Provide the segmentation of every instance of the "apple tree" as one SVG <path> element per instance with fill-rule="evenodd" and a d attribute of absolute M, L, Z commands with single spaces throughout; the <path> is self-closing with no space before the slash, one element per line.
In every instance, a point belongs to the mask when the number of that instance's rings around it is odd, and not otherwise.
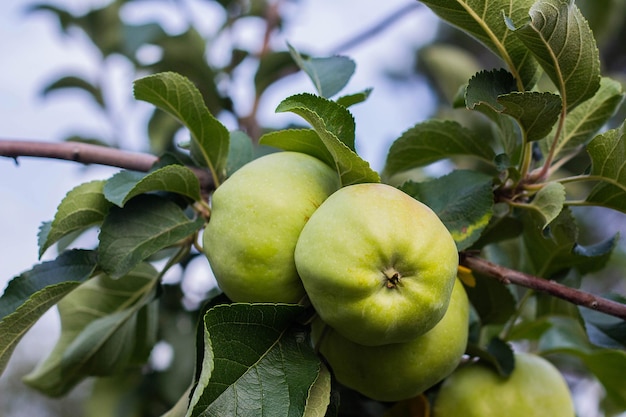
<path fill-rule="evenodd" d="M 618 233 L 595 239 L 603 219 L 588 213 L 626 213 L 626 144 L 620 64 L 606 61 L 604 51 L 620 48 L 595 22 L 624 15 L 624 4 L 606 1 L 603 16 L 596 7 L 570 0 L 420 1 L 447 25 L 440 36 L 450 42 L 421 50 L 421 65 L 442 100 L 436 115 L 407 127 L 386 151 L 384 168 L 377 173 L 356 149 L 353 106 L 366 105 L 371 91 L 344 91 L 356 68 L 348 56 L 315 57 L 289 45 L 277 52 L 268 47 L 257 59 L 254 105 L 272 83 L 297 70 L 308 74 L 316 92 L 286 96 L 274 110 L 298 116 L 299 124 L 275 130 L 259 126 L 254 113 L 240 116 L 220 86 L 251 53 L 233 48 L 231 62 L 219 69 L 204 62 L 205 45 L 194 29 L 172 38 L 156 26 L 120 28 L 119 1 L 80 17 L 43 3 L 31 10 L 55 13 L 64 29 L 75 25 L 87 32 L 104 56 L 123 54 L 142 72 L 131 87 L 135 99 L 155 107 L 148 125 L 152 154 L 136 154 L 83 137 L 56 144 L 0 141 L 0 154 L 7 157 L 44 156 L 120 167 L 110 178 L 75 185 L 39 230 L 39 256 L 55 248 L 59 254 L 12 279 L 0 298 L 0 372 L 4 370 L 22 336 L 52 307 L 58 308 L 62 329 L 53 351 L 23 379 L 26 385 L 54 398 L 64 396 L 85 379 L 94 378 L 92 401 L 111 415 L 216 416 L 352 416 L 553 415 L 574 416 L 574 405 L 566 383 L 591 377 L 604 387 L 599 407 L 607 417 L 626 412 L 626 294 L 596 292 L 622 256 Z M 210 263 L 218 284 L 196 308 L 184 309 L 178 287 L 162 282 L 167 271 L 197 259 Z M 247 16 L 263 17 L 270 32 L 281 25 L 275 3 L 218 1 L 230 16 L 221 31 Z M 101 87 L 71 74 L 49 85 L 46 92 L 73 87 L 87 92 L 106 110 Z M 136 60 L 138 32 L 166 51 L 157 63 L 146 64 Z M 170 370 L 152 369 L 149 357 L 159 340 L 176 347 Z M 86 230 L 98 229 L 95 247 L 77 247 L 71 243 Z M 181 315 L 195 323 L 185 336 L 175 322 Z M 149 401 L 169 383 L 175 386 L 152 407 Z M 221 119 L 235 114 L 239 129 L 228 129 Z M 183 144 L 172 140 L 182 126 L 189 137 Z M 131 412 L 112 414 L 124 406 Z"/>

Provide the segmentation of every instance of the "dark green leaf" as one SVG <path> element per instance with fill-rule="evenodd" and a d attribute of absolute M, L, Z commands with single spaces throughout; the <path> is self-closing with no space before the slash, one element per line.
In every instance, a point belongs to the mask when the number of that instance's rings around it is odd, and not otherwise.
<path fill-rule="evenodd" d="M 46 96 L 52 92 L 65 89 L 78 89 L 88 93 L 91 98 L 101 107 L 104 108 L 105 106 L 102 90 L 101 88 L 82 78 L 77 76 L 65 76 L 53 82 L 45 87 L 42 92 L 42 96 Z"/>
<path fill-rule="evenodd" d="M 336 166 L 332 155 L 321 140 L 318 134 L 313 129 L 290 129 L 288 130 L 280 130 L 271 132 L 264 135 L 260 138 L 259 143 L 288 151 L 292 151 L 304 153 L 315 157 L 323 161 L 332 167 Z"/>
<path fill-rule="evenodd" d="M 116 174 L 107 181 L 104 187 L 104 194 L 106 199 L 118 206 L 122 207 L 132 198 L 138 195 L 156 191 L 164 191 L 171 192 L 186 196 L 195 201 L 201 201 L 200 188 L 199 182 L 197 177 L 188 167 L 173 164 L 162 167 L 148 173 L 125 170 Z"/>
<path fill-rule="evenodd" d="M 106 216 L 111 206 L 111 205 L 105 198 L 103 194 L 104 181 L 93 181 L 77 186 L 68 192 L 58 207 L 54 218 L 52 222 L 41 226 L 39 237 L 39 256 L 41 256 L 50 246 L 71 233 L 84 230 L 94 225 L 100 224 Z"/>
<path fill-rule="evenodd" d="M 178 243 L 198 231 L 205 221 L 201 218 L 193 220 L 188 218 L 179 206 L 172 202 L 153 195 L 140 195 L 128 202 L 123 208 L 113 207 L 102 226 L 99 238 L 99 266 L 113 278 L 118 278 L 126 274 L 142 261 L 160 250 Z"/>
<path fill-rule="evenodd" d="M 342 106 L 347 108 L 353 105 L 363 102 L 368 99 L 373 89 L 369 88 L 361 92 L 342 96 L 336 99 L 336 102 Z"/>
<path fill-rule="evenodd" d="M 556 86 L 568 111 L 590 98 L 595 94 L 600 85 L 600 63 L 599 54 L 595 40 L 586 20 L 574 2 L 570 0 L 541 0 L 534 3 L 529 12 L 531 18 L 529 22 L 514 30 L 515 35 L 530 51 Z"/>
<path fill-rule="evenodd" d="M 391 146 L 387 156 L 384 171 L 387 177 L 412 169 L 424 166 L 439 160 L 459 155 L 467 155 L 477 157 L 491 164 L 495 155 L 492 149 L 484 138 L 470 130 L 453 121 L 445 121 L 433 119 L 416 125 L 403 133 Z"/>
<path fill-rule="evenodd" d="M 247 134 L 242 131 L 232 131 L 230 134 L 230 141 L 227 165 L 226 169 L 229 176 L 244 165 L 254 159 L 254 147 L 251 139 Z"/>
<path fill-rule="evenodd" d="M 319 58 L 304 57 L 294 48 L 288 44 L 289 51 L 293 59 L 296 63 L 309 77 L 313 83 L 319 95 L 327 98 L 331 97 L 338 93 L 348 82 L 352 76 L 356 67 L 355 62 L 350 58 L 343 56 L 338 56 Z"/>
<path fill-rule="evenodd" d="M 309 94 L 300 94 L 286 99 L 280 103 L 276 111 L 281 112 L 289 111 L 299 115 L 309 122 L 317 134 L 321 143 L 312 145 L 316 149 L 326 148 L 332 157 L 332 165 L 341 177 L 342 186 L 359 183 L 380 181 L 379 175 L 373 171 L 367 162 L 358 156 L 354 149 L 355 131 L 354 119 L 348 110 L 335 102 Z M 300 141 L 303 138 L 295 138 Z M 320 150 L 315 151 L 319 154 Z"/>
<path fill-rule="evenodd" d="M 211 171 L 215 184 L 219 184 L 221 179 L 225 177 L 229 145 L 229 132 L 208 110 L 198 89 L 186 78 L 176 73 L 168 72 L 147 76 L 134 82 L 134 94 L 136 99 L 146 101 L 169 113 L 181 122 L 190 131 L 192 140 L 191 155 L 201 164 L 208 167 Z"/>
<path fill-rule="evenodd" d="M 52 306 L 82 282 L 91 277 L 96 267 L 96 256 L 95 252 L 83 250 L 72 250 L 61 254 L 54 260 L 35 265 L 32 269 L 11 280 L 0 298 L 0 359 L 0 374 L 3 372 L 16 345 L 31 326 Z"/>
<path fill-rule="evenodd" d="M 468 347 L 468 353 L 479 358 L 481 363 L 490 367 L 500 375 L 506 378 L 514 370 L 515 364 L 515 360 L 514 353 L 510 345 L 497 337 L 493 337 L 484 349 L 473 345 Z"/>
<path fill-rule="evenodd" d="M 504 106 L 503 113 L 511 116 L 517 120 L 521 128 L 525 133 L 525 137 L 527 141 L 534 141 L 539 140 L 548 135 L 556 123 L 561 112 L 561 98 L 557 95 L 549 93 L 530 92 L 512 93 L 497 97 L 497 101 Z"/>
<path fill-rule="evenodd" d="M 303 415 L 312 385 L 316 383 L 320 370 L 320 362 L 310 345 L 308 333 L 292 323 L 303 311 L 302 306 L 277 304 L 234 304 L 216 306 L 209 310 L 204 318 L 205 328 L 205 348 L 202 371 L 191 400 L 189 417 L 210 416 L 279 415 Z"/>
<path fill-rule="evenodd" d="M 474 273 L 476 284 L 474 287 L 465 287 L 469 299 L 478 314 L 483 325 L 492 324 L 505 324 L 516 310 L 516 301 L 509 289 L 509 288 L 496 280 Z"/>
<path fill-rule="evenodd" d="M 457 170 L 445 176 L 422 183 L 408 182 L 401 187 L 403 191 L 429 206 L 440 218 L 452 235 L 459 250 L 466 249 L 479 238 L 482 232 L 488 224 L 492 214 L 493 202 L 492 177 L 473 171 Z"/>
<path fill-rule="evenodd" d="M 603 134 L 596 137 L 589 143 L 587 150 L 592 160 L 592 166 L 591 175 L 602 181 L 594 187 L 587 198 L 587 202 L 590 203 L 612 208 L 626 213 L 626 168 L 626 135 L 624 129 L 624 124 L 622 127 L 608 131 Z"/>
<path fill-rule="evenodd" d="M 503 60 L 519 82 L 519 91 L 532 89 L 539 76 L 539 67 L 528 50 L 519 39 L 511 35 L 510 29 L 505 22 L 505 17 L 516 25 L 520 25 L 528 19 L 528 11 L 536 0 L 518 0 L 513 3 L 509 0 L 477 0 L 473 1 L 463 0 L 421 0 L 424 4 L 434 11 L 438 16 L 461 29 L 477 39 Z"/>
<path fill-rule="evenodd" d="M 145 340 L 138 340 L 138 336 L 143 338 L 147 336 L 138 319 L 138 312 L 143 308 L 147 308 L 147 302 L 153 294 L 158 273 L 149 264 L 142 264 L 122 280 L 114 280 L 104 275 L 99 275 L 81 285 L 64 298 L 58 305 L 62 328 L 61 336 L 50 354 L 36 369 L 24 378 L 24 382 L 48 395 L 55 396 L 64 395 L 85 377 L 111 375 L 126 369 L 130 365 L 135 365 L 137 350 L 149 353 L 149 349 L 144 349 Z M 154 341 L 154 334 L 149 338 Z"/>
<path fill-rule="evenodd" d="M 622 349 L 626 348 L 626 321 L 620 319 L 613 316 L 589 309 L 580 307 L 580 312 L 585 321 L 586 330 L 591 342 L 597 346 L 614 349 Z M 626 300 L 622 297 L 608 297 L 618 299 L 616 301 L 626 304 Z"/>
<path fill-rule="evenodd" d="M 564 186 L 557 182 L 552 182 L 543 186 L 537 193 L 529 204 L 519 204 L 518 206 L 529 209 L 538 216 L 542 224 L 542 228 L 544 228 L 558 216 L 562 210 L 566 199 L 566 194 Z"/>
<path fill-rule="evenodd" d="M 489 106 L 494 110 L 498 112 L 503 112 L 505 108 L 497 99 L 499 96 L 511 93 L 517 90 L 516 80 L 512 74 L 504 69 L 498 70 L 482 71 L 474 75 L 470 80 L 465 91 L 466 103 L 467 108 L 472 109 L 481 104 L 485 104 Z"/>

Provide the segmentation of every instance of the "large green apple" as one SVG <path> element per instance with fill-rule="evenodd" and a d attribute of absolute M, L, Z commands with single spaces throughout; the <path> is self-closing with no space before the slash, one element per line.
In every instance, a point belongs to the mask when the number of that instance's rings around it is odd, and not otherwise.
<path fill-rule="evenodd" d="M 458 252 L 454 241 L 447 229 L 432 210 L 400 190 L 385 184 L 366 183 L 343 187 L 326 200 L 313 215 L 302 231 L 295 250 L 296 266 L 310 300 L 320 317 L 334 329 L 355 342 L 365 345 L 377 345 L 409 341 L 432 328 L 443 316 L 448 305 L 458 266 Z"/>
<path fill-rule="evenodd" d="M 575 413 L 568 386 L 559 371 L 548 361 L 534 354 L 515 353 L 515 369 L 506 380 L 488 367 L 478 364 L 460 368 L 443 383 L 434 405 L 434 417 L 503 417 L 574 417 Z"/>
<path fill-rule="evenodd" d="M 414 397 L 437 383 L 452 373 L 459 363 L 466 348 L 468 334 L 469 304 L 463 285 L 457 280 L 453 290 L 449 307 L 443 318 L 428 332 L 408 342 L 376 346 L 365 346 L 354 343 L 324 324 L 321 320 L 315 321 L 311 332 L 314 342 L 319 340 L 319 351 L 325 357 L 338 381 L 370 398 L 381 401 L 397 401 Z"/>
<path fill-rule="evenodd" d="M 304 225 L 313 213 L 327 197 L 339 188 L 339 175 L 328 166 L 310 155 L 293 152 L 278 152 L 261 157 L 243 166 L 217 188 L 212 197 L 211 217 L 203 235 L 203 246 L 218 285 L 231 300 L 241 302 L 297 302 L 304 297 L 305 292 L 296 270 L 294 260 L 294 251 L 298 237 Z"/>

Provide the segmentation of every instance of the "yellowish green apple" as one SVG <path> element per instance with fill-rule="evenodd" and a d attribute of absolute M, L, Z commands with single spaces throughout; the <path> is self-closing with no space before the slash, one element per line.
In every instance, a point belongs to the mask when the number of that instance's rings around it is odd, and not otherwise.
<path fill-rule="evenodd" d="M 448 305 L 458 267 L 458 253 L 454 240 L 440 219 L 430 208 L 398 189 L 384 184 L 368 183 L 343 187 L 327 199 L 313 214 L 302 231 L 295 250 L 295 262 L 309 299 L 322 320 L 349 339 L 362 345 L 377 345 L 409 341 L 431 329 L 443 317 Z"/>
<path fill-rule="evenodd" d="M 319 351 L 326 359 L 338 381 L 370 398 L 381 401 L 399 401 L 414 397 L 437 383 L 452 373 L 459 363 L 465 350 L 468 336 L 469 304 L 463 285 L 457 279 L 448 309 L 444 316 L 430 331 L 407 342 L 376 346 L 364 346 L 351 341 L 319 320 L 314 323 L 312 329 L 313 341 L 318 343 Z"/>
<path fill-rule="evenodd" d="M 503 378 L 492 369 L 478 363 L 460 368 L 443 383 L 434 404 L 434 417 L 556 417 L 574 417 L 575 413 L 570 392 L 562 375 L 549 361 L 537 355 L 526 353 L 515 353 L 515 369 L 508 378 Z"/>
<path fill-rule="evenodd" d="M 303 298 L 305 293 L 294 264 L 294 252 L 297 240 L 305 223 L 326 198 L 339 188 L 339 178 L 336 172 L 319 160 L 306 154 L 294 152 L 278 152 L 261 157 L 243 166 L 217 188 L 212 197 L 210 220 L 203 233 L 203 247 L 219 286 L 231 300 L 241 302 L 297 302 Z"/>

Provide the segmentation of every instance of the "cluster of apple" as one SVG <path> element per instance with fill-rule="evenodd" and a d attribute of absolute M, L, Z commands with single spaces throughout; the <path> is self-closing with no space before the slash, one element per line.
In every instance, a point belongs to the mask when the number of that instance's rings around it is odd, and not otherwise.
<path fill-rule="evenodd" d="M 522 384 L 538 386 L 528 376 L 549 369 L 553 380 L 561 375 L 546 361 L 519 355 L 520 369 L 515 371 L 522 382 L 503 382 L 498 375 L 480 366 L 468 366 L 453 374 L 465 351 L 468 336 L 469 302 L 463 286 L 457 278 L 458 254 L 454 240 L 437 215 L 426 206 L 398 189 L 388 185 L 371 183 L 341 186 L 338 174 L 322 161 L 301 152 L 278 152 L 258 158 L 235 172 L 213 193 L 211 218 L 204 232 L 204 249 L 219 286 L 230 299 L 237 302 L 297 303 L 308 299 L 318 315 L 312 325 L 312 340 L 329 365 L 338 381 L 370 398 L 381 401 L 397 401 L 414 397 L 448 377 L 435 406 L 435 417 L 450 417 L 472 412 L 471 407 L 476 404 L 474 416 L 495 416 L 515 403 L 513 396 L 525 395 Z M 487 392 L 491 387 L 514 394 L 505 395 L 498 391 L 486 401 L 493 409 L 480 408 L 471 386 L 474 382 Z M 526 415 L 572 416 L 574 412 L 558 403 L 558 414 L 530 413 Z M 551 394 L 553 387 L 548 390 L 531 390 L 534 399 Z"/>

